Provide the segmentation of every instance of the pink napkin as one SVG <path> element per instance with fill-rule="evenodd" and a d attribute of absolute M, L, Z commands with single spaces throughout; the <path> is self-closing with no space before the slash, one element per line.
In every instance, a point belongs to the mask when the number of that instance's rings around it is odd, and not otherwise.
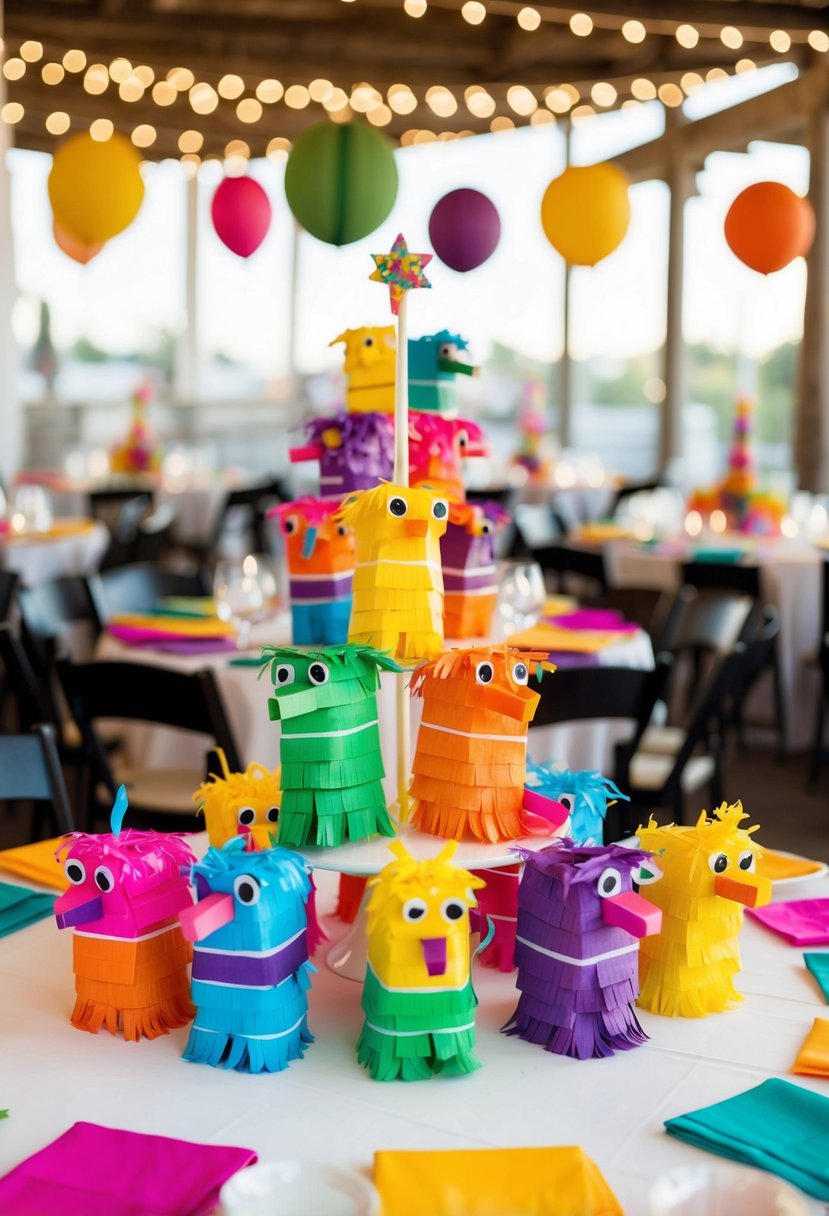
<path fill-rule="evenodd" d="M 620 613 L 612 609 L 595 609 L 583 608 L 567 614 L 551 617 L 552 622 L 559 627 L 582 631 L 594 631 L 628 633 L 635 633 L 642 627 L 635 622 L 627 622 Z"/>
<path fill-rule="evenodd" d="M 0 1179 L 0 1211 L 5 1216 L 195 1216 L 205 1216 L 215 1208 L 221 1186 L 232 1175 L 258 1159 L 255 1153 L 248 1149 L 197 1144 L 181 1140 L 78 1122 L 61 1136 Z"/>
<path fill-rule="evenodd" d="M 773 931 L 781 935 L 794 945 L 807 945 L 829 943 L 829 899 L 823 898 L 774 903 L 756 909 L 746 908 L 748 914 Z"/>

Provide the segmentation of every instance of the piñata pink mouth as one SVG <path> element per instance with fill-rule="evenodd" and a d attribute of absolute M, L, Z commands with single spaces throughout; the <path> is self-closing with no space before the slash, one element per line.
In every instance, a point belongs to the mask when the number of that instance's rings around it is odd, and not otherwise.
<path fill-rule="evenodd" d="M 443 937 L 438 938 L 422 939 L 421 944 L 428 975 L 432 976 L 445 975 L 447 967 L 447 940 Z"/>

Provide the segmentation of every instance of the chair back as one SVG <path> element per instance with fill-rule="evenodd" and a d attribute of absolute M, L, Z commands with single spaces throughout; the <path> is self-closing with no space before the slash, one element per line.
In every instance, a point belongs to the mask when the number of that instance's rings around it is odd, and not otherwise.
<path fill-rule="evenodd" d="M 601 598 L 606 594 L 608 583 L 603 554 L 598 551 L 590 551 L 557 544 L 550 544 L 532 549 L 532 557 L 542 568 L 549 588 L 564 592 L 571 586 L 571 579 L 586 580 L 594 584 L 594 596 Z"/>
<path fill-rule="evenodd" d="M 551 675 L 544 675 L 540 681 L 532 675 L 529 684 L 541 695 L 530 729 L 575 721 L 609 719 L 632 719 L 644 729 L 650 719 L 655 704 L 661 697 L 671 670 L 672 660 L 670 654 L 659 654 L 653 669 L 618 667 L 563 668 Z"/>
<path fill-rule="evenodd" d="M 75 825 L 58 753 L 54 729 L 50 724 L 40 723 L 28 734 L 0 735 L 0 800 L 29 800 L 47 803 L 51 806 L 58 833 L 73 832 Z"/>
<path fill-rule="evenodd" d="M 102 718 L 145 722 L 210 736 L 214 746 L 222 747 L 232 771 L 242 769 L 239 752 L 214 675 L 208 669 L 187 673 L 141 663 L 117 662 L 96 662 L 75 665 L 69 659 L 59 659 L 58 673 L 67 702 L 82 735 L 87 753 L 115 797 L 115 782 L 103 744 L 95 728 L 95 720 Z"/>
<path fill-rule="evenodd" d="M 761 597 L 760 570 L 757 565 L 744 565 L 739 563 L 708 561 L 682 562 L 681 571 L 683 584 L 706 589 L 736 592 L 757 599 Z"/>
<path fill-rule="evenodd" d="M 108 569 L 90 581 L 90 587 L 99 617 L 104 622 L 117 614 L 129 612 L 147 612 L 157 607 L 159 600 L 168 596 L 206 596 L 210 590 L 210 581 L 205 569 L 187 573 L 166 570 L 151 563 L 135 563 Z"/>
<path fill-rule="evenodd" d="M 15 593 L 19 579 L 17 574 L 12 571 L 0 570 L 0 621 L 7 620 L 13 603 L 15 598 Z"/>
<path fill-rule="evenodd" d="M 17 718 L 19 727 L 23 730 L 31 730 L 37 723 L 46 722 L 57 724 L 59 719 L 53 691 L 50 681 L 38 678 L 26 650 L 8 622 L 1 622 L 0 627 L 0 656 L 5 670 L 6 680 L 17 705 Z"/>
<path fill-rule="evenodd" d="M 208 551 L 216 553 L 223 533 L 231 527 L 248 532 L 257 552 L 268 552 L 268 538 L 266 516 L 269 509 L 275 505 L 292 500 L 292 494 L 280 478 L 272 476 L 260 484 L 228 492 L 208 545 Z"/>

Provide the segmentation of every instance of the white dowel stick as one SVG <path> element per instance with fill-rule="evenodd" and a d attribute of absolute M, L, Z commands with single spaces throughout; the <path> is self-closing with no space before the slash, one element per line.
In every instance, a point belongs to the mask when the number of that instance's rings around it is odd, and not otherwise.
<path fill-rule="evenodd" d="M 408 291 L 403 291 L 397 314 L 397 337 L 395 379 L 395 401 L 394 424 L 395 440 L 394 481 L 396 485 L 409 486 L 408 419 L 408 362 L 407 307 Z M 410 772 L 410 709 L 407 673 L 398 676 L 396 704 L 397 716 L 397 767 L 399 816 L 401 823 L 407 819 L 409 802 L 408 791 Z"/>

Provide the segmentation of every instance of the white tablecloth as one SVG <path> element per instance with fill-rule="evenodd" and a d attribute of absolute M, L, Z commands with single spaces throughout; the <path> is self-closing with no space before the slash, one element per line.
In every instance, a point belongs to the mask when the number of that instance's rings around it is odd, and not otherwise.
<path fill-rule="evenodd" d="M 778 652 L 790 750 L 804 750 L 812 746 L 818 685 L 817 673 L 804 664 L 805 658 L 816 653 L 820 636 L 822 605 L 822 552 L 798 542 L 771 541 L 757 547 L 751 559 L 759 565 L 764 596 L 779 612 L 780 624 Z M 611 585 L 665 588 L 677 588 L 681 578 L 679 566 L 685 554 L 671 554 L 639 547 L 628 541 L 609 541 L 604 549 Z"/>
<path fill-rule="evenodd" d="M 743 973 L 736 981 L 747 1000 L 734 1011 L 697 1020 L 640 1015 L 651 1042 L 606 1060 L 580 1061 L 563 1058 L 498 1032 L 517 1002 L 513 976 L 477 968 L 477 1052 L 484 1067 L 467 1077 L 406 1084 L 373 1082 L 357 1064 L 354 1047 L 361 1027 L 360 985 L 334 975 L 320 960 L 310 995 L 310 1027 L 318 1041 L 283 1074 L 249 1076 L 186 1063 L 181 1058 L 188 1030 L 137 1044 L 73 1029 L 68 1021 L 74 1001 L 71 934 L 47 920 L 0 941 L 0 1104 L 11 1112 L 0 1128 L 0 1175 L 80 1120 L 211 1143 L 250 1146 L 263 1160 L 296 1157 L 369 1170 L 374 1150 L 579 1145 L 597 1162 L 629 1216 L 643 1216 L 649 1184 L 667 1171 L 716 1159 L 665 1135 L 662 1121 L 741 1092 L 775 1075 L 827 1095 L 825 1080 L 789 1076 L 789 1069 L 815 1017 L 827 1013 L 799 952 L 753 923 L 746 923 L 742 939 Z M 829 895 L 829 880 L 814 880 L 779 889 L 789 898 Z M 319 872 L 319 907 L 325 913 L 334 903 L 334 876 Z M 329 921 L 328 930 L 337 937 L 342 927 Z M 818 1216 L 823 1206 L 812 1200 L 810 1210 Z"/>
<path fill-rule="evenodd" d="M 0 567 L 10 571 L 15 571 L 26 584 L 31 585 L 44 580 L 63 576 L 88 574 L 96 570 L 108 544 L 110 532 L 102 522 L 95 522 L 88 530 L 41 537 L 0 538 Z"/>
<path fill-rule="evenodd" d="M 142 661 L 194 672 L 209 665 L 214 671 L 243 761 L 274 767 L 279 761 L 279 723 L 269 721 L 267 703 L 273 687 L 266 672 L 259 680 L 259 668 L 230 666 L 227 653 L 185 657 L 122 645 L 106 634 L 98 647 L 98 657 L 134 662 Z M 614 744 L 627 733 L 624 724 L 598 721 L 530 730 L 528 754 L 539 763 L 553 759 L 573 769 L 598 769 L 606 771 Z M 131 762 L 149 767 L 199 767 L 204 748 L 194 740 L 159 728 L 136 726 L 127 733 Z M 383 672 L 378 702 L 381 742 L 386 773 L 385 786 L 389 802 L 396 796 L 397 747 L 396 724 L 396 692 L 398 675 Z M 647 668 L 653 667 L 653 654 L 649 637 L 641 631 L 603 649 L 599 656 L 602 664 Z M 290 635 L 289 616 L 283 615 L 255 629 L 254 638 L 257 644 L 289 645 Z M 413 752 L 422 704 L 420 697 L 411 699 L 411 744 Z"/>

